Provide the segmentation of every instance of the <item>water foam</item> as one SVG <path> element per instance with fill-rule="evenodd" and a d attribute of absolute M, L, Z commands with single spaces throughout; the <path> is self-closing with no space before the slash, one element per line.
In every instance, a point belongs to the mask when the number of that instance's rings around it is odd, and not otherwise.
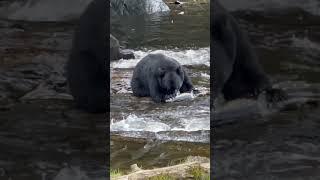
<path fill-rule="evenodd" d="M 137 115 L 133 114 L 128 115 L 126 118 L 117 122 L 114 122 L 114 118 L 111 122 L 110 131 L 114 132 L 125 131 L 129 132 L 130 131 L 140 131 L 151 132 L 174 131 L 182 131 L 189 132 L 206 130 L 210 130 L 210 124 L 209 115 L 208 110 L 204 111 L 200 111 L 197 113 L 203 113 L 208 114 L 207 116 L 205 115 L 199 116 L 201 115 L 190 117 L 188 114 L 187 116 L 177 117 L 179 119 L 177 123 L 170 124 L 162 123 L 159 119 L 148 117 L 138 117 Z M 162 117 L 172 116 L 172 113 L 163 113 Z M 184 112 L 180 113 L 174 116 L 180 115 L 186 113 Z"/>
<path fill-rule="evenodd" d="M 210 48 L 208 47 L 206 48 L 200 48 L 196 50 L 191 49 L 189 50 L 181 50 L 177 51 L 173 50 L 157 50 L 153 51 L 151 50 L 147 51 L 143 51 L 139 50 L 138 51 L 134 51 L 135 59 L 131 59 L 127 60 L 122 59 L 118 61 L 112 63 L 111 66 L 113 68 L 131 68 L 135 67 L 138 62 L 144 57 L 149 54 L 151 54 L 160 53 L 172 58 L 176 59 L 180 64 L 185 65 L 203 65 L 210 66 Z"/>
<path fill-rule="evenodd" d="M 112 121 L 110 127 L 110 131 L 140 131 L 155 132 L 166 131 L 170 130 L 170 126 L 164 123 L 158 122 L 148 118 L 139 117 L 133 114 L 131 114 L 122 120 L 114 123 L 112 119 Z"/>
<path fill-rule="evenodd" d="M 119 133 L 123 136 L 139 138 L 155 138 L 161 140 L 183 141 L 194 142 L 205 142 L 209 141 L 210 121 L 210 108 L 207 106 L 200 106 L 195 110 L 188 107 L 181 107 L 181 109 L 175 110 L 171 110 L 154 114 L 146 114 L 140 115 L 132 114 L 128 115 L 121 120 L 116 122 L 112 119 L 110 127 L 110 131 L 115 133 Z"/>

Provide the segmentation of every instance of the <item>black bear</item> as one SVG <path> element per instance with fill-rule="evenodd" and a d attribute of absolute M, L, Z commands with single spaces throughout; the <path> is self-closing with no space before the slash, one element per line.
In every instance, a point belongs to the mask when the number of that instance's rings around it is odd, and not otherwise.
<path fill-rule="evenodd" d="M 261 92 L 266 91 L 266 96 L 268 101 L 278 101 L 286 98 L 286 94 L 281 90 L 272 88 L 272 85 L 267 75 L 259 63 L 256 53 L 252 48 L 248 37 L 240 28 L 236 21 L 219 2 L 216 0 L 210 5 L 213 5 L 212 9 L 213 15 L 211 19 L 211 32 L 212 40 L 211 45 L 212 49 L 212 62 L 214 75 L 213 82 L 213 101 L 221 92 L 226 100 L 232 100 L 237 98 L 250 97 L 257 97 Z"/>
<path fill-rule="evenodd" d="M 184 68 L 174 59 L 166 56 L 162 54 L 149 54 L 140 61 L 136 66 L 134 70 L 131 82 L 132 91 L 134 96 L 142 97 L 151 96 L 152 100 L 157 103 L 164 102 L 168 99 L 176 96 L 178 90 L 180 93 L 189 92 L 193 90 L 193 86 Z"/>
<path fill-rule="evenodd" d="M 67 80 L 71 94 L 72 94 L 76 103 L 77 107 L 93 113 L 102 113 L 107 111 L 107 91 L 109 88 L 108 79 L 109 75 L 107 65 L 107 61 L 109 57 L 108 51 L 109 45 L 108 38 L 109 40 L 109 25 L 107 20 L 109 13 L 109 5 L 107 0 L 93 0 L 88 6 L 82 15 L 81 14 L 79 25 L 75 33 L 72 47 L 69 59 L 66 66 L 67 76 Z"/>

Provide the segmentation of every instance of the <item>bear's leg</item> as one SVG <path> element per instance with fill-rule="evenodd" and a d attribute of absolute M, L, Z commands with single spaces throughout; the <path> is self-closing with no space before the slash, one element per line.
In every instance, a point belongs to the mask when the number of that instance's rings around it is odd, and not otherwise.
<path fill-rule="evenodd" d="M 107 92 L 106 87 L 92 87 L 91 89 L 90 87 L 88 98 L 87 111 L 91 113 L 101 113 L 106 112 L 107 108 Z"/>
<path fill-rule="evenodd" d="M 237 41 L 236 35 L 232 26 L 231 17 L 225 13 L 217 3 L 215 8 L 219 8 L 215 11 L 214 17 L 211 23 L 213 42 L 211 42 L 211 46 L 213 46 L 213 57 L 211 60 L 214 69 L 213 74 L 213 89 L 214 87 L 213 96 L 214 101 L 222 92 L 225 87 L 226 82 L 228 81 L 232 74 L 234 69 L 237 45 L 236 41 Z M 228 96 L 228 94 L 223 93 L 224 96 Z M 219 12 L 222 11 L 223 13 Z"/>
<path fill-rule="evenodd" d="M 75 104 L 77 108 L 82 109 L 86 109 L 88 101 L 87 96 L 88 98 L 88 89 L 89 85 L 88 76 L 85 74 L 89 71 L 87 65 L 88 57 L 86 53 L 76 53 L 72 52 L 70 56 L 70 60 L 68 61 L 66 66 L 67 76 L 68 85 L 71 93 L 74 99 Z"/>
<path fill-rule="evenodd" d="M 230 95 L 225 91 L 224 90 L 226 87 L 226 83 L 232 78 L 233 70 L 234 72 L 234 67 L 235 59 L 233 59 L 228 55 L 223 43 L 219 41 L 214 41 L 213 44 L 214 48 L 213 57 L 213 76 L 212 74 L 213 80 L 213 89 L 214 87 L 213 94 L 213 100 L 215 100 L 222 92 L 225 97 Z"/>
<path fill-rule="evenodd" d="M 139 78 L 133 78 L 131 84 L 131 88 L 133 92 L 133 95 L 139 97 L 146 97 L 150 95 L 149 91 L 140 80 Z"/>
<path fill-rule="evenodd" d="M 180 89 L 180 93 L 191 92 L 193 90 L 193 86 L 191 81 L 187 73 L 184 68 L 182 68 L 183 70 L 184 76 L 184 80 L 182 85 Z"/>
<path fill-rule="evenodd" d="M 107 78 L 104 72 L 105 67 L 101 67 L 101 65 L 98 61 L 98 57 L 94 56 L 93 54 L 87 53 L 86 52 L 86 57 L 87 57 L 86 61 L 87 73 L 83 73 L 87 76 L 88 80 L 86 90 L 87 88 L 87 105 L 86 109 L 88 112 L 95 113 L 99 113 L 106 112 L 107 104 Z"/>
<path fill-rule="evenodd" d="M 153 101 L 157 103 L 164 102 L 165 102 L 165 94 L 161 92 L 161 90 L 156 79 L 154 78 L 150 78 L 149 83 L 149 85 L 150 95 Z"/>
<path fill-rule="evenodd" d="M 255 93 L 255 89 L 253 85 L 253 84 L 248 83 L 248 79 L 245 78 L 241 71 L 235 69 L 229 79 L 226 81 L 222 90 L 225 100 L 229 101 L 232 100 L 239 98 L 253 97 Z"/>
<path fill-rule="evenodd" d="M 231 100 L 239 98 L 258 98 L 258 97 L 262 92 L 266 92 L 266 100 L 269 102 L 278 102 L 287 99 L 287 94 L 282 90 L 273 88 L 271 83 L 268 78 L 266 74 L 262 73 L 264 71 L 256 71 L 252 70 L 250 71 L 246 71 L 238 67 L 233 70 L 233 72 L 231 76 L 225 84 L 223 88 L 223 93 L 226 100 Z"/>
<path fill-rule="evenodd" d="M 257 58 L 247 58 L 241 63 L 242 65 L 242 69 L 244 76 L 246 79 L 246 85 L 249 89 L 249 93 L 250 91 L 254 97 L 258 97 L 262 92 L 266 92 L 266 100 L 269 102 L 277 102 L 282 101 L 287 99 L 288 97 L 287 93 L 281 89 L 273 88 L 270 80 L 268 76 L 263 69 L 261 65 L 261 64 L 258 63 Z M 249 57 L 252 56 L 249 53 Z"/>

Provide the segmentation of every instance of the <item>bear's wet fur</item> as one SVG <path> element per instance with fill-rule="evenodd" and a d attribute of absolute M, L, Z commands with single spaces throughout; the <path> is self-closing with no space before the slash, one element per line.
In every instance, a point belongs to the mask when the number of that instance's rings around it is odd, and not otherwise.
<path fill-rule="evenodd" d="M 66 66 L 68 86 L 78 108 L 80 108 L 92 113 L 102 113 L 107 111 L 107 89 L 109 89 L 108 81 L 108 71 L 106 63 L 109 57 L 109 55 L 107 51 L 109 47 L 109 42 L 107 42 L 109 34 L 108 32 L 109 25 L 107 22 L 109 8 L 107 0 L 93 0 L 88 6 L 79 19 L 79 25 L 75 32 L 70 56 Z"/>
<path fill-rule="evenodd" d="M 270 80 L 259 63 L 258 58 L 249 41 L 249 37 L 242 31 L 233 16 L 227 12 L 227 10 L 217 1 L 213 1 L 213 15 L 211 19 L 211 45 L 213 48 L 213 55 L 211 61 L 214 69 L 213 84 L 214 91 L 213 94 L 213 99 L 217 98 L 222 93 L 225 100 L 231 100 L 239 98 L 253 97 L 257 97 L 261 92 L 265 91 L 267 96 L 267 101 L 278 101 L 286 98 L 286 94 L 282 90 L 273 88 Z"/>
<path fill-rule="evenodd" d="M 193 86 L 187 74 L 185 69 L 174 59 L 166 56 L 162 54 L 149 54 L 140 61 L 136 66 L 134 70 L 131 82 L 131 86 L 134 96 L 142 97 L 146 97 L 150 96 L 155 103 L 164 102 L 168 99 L 176 96 L 178 91 L 181 93 L 190 92 L 193 90 Z"/>

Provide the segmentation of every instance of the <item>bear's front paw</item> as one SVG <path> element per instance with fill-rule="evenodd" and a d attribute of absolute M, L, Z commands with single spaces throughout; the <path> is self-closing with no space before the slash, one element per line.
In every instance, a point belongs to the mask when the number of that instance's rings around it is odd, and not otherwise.
<path fill-rule="evenodd" d="M 200 94 L 200 90 L 196 89 L 192 89 L 192 91 L 191 92 L 196 95 L 196 94 Z"/>
<path fill-rule="evenodd" d="M 157 96 L 153 97 L 152 96 L 152 100 L 156 103 L 166 102 L 165 101 L 165 97 Z"/>
<path fill-rule="evenodd" d="M 264 92 L 266 92 L 266 100 L 269 102 L 278 102 L 283 101 L 288 99 L 288 94 L 284 91 L 282 89 L 270 88 L 272 89 L 268 89 Z"/>
<path fill-rule="evenodd" d="M 167 100 L 172 98 L 175 97 L 171 94 L 167 95 L 165 95 L 165 99 Z"/>

